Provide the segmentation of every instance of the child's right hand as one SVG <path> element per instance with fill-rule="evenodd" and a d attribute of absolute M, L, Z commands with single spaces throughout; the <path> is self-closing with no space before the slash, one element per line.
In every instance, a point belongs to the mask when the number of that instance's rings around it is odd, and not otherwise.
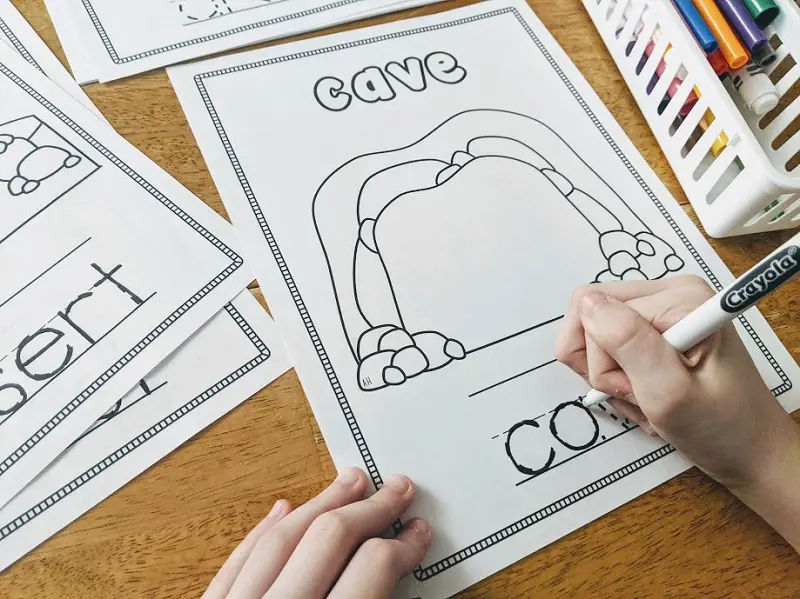
<path fill-rule="evenodd" d="M 583 377 L 594 388 L 620 399 L 610 400 L 618 410 L 650 432 L 667 440 L 709 475 L 724 484 L 781 532 L 796 547 L 800 547 L 800 484 L 787 479 L 800 480 L 800 432 L 765 385 L 732 324 L 681 356 L 660 335 L 714 294 L 704 280 L 693 276 L 682 276 L 654 281 L 593 284 L 575 291 L 558 338 L 557 358 Z"/>

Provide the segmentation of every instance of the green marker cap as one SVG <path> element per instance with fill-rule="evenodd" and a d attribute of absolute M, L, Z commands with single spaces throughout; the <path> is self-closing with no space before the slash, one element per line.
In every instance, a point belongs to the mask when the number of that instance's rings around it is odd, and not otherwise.
<path fill-rule="evenodd" d="M 744 4 L 747 8 L 760 28 L 764 29 L 774 21 L 780 13 L 778 6 L 771 0 L 743 0 Z"/>

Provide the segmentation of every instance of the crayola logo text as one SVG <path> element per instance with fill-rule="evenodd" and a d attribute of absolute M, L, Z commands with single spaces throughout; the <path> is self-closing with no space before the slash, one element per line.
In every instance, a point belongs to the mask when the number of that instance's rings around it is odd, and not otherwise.
<path fill-rule="evenodd" d="M 797 246 L 790 246 L 777 254 L 768 262 L 755 270 L 724 295 L 721 302 L 722 309 L 730 313 L 740 312 L 756 303 L 767 294 L 790 279 L 800 271 L 800 262 L 797 257 L 800 250 Z"/>

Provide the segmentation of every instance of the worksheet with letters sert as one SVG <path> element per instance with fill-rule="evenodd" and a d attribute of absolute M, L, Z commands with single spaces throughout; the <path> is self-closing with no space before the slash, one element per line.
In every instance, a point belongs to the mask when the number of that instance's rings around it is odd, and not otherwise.
<path fill-rule="evenodd" d="M 594 281 L 657 279 L 683 273 L 699 274 L 718 290 L 733 277 L 638 153 L 568 58 L 524 2 L 496 1 L 431 16 L 178 67 L 169 71 L 195 134 L 281 330 L 337 466 L 361 465 L 377 487 L 393 472 L 407 473 L 419 486 L 418 499 L 406 517 L 423 516 L 432 522 L 436 537 L 429 554 L 407 582 L 405 597 L 446 597 L 580 527 L 684 470 L 689 464 L 670 446 L 644 433 L 607 406 L 585 409 L 577 398 L 589 390 L 579 377 L 554 360 L 555 337 L 573 288 Z M 736 322 L 766 382 L 787 408 L 798 408 L 798 367 L 756 310 Z"/>
<path fill-rule="evenodd" d="M 0 511 L 0 571 L 121 487 L 188 439 L 235 407 L 286 371 L 290 365 L 274 322 L 247 290 L 243 291 L 199 331 L 120 399 L 32 482 Z"/>
<path fill-rule="evenodd" d="M 199 200 L 5 44 L 0 44 L 0 307 L 0 507 L 4 504 L 151 370 L 246 286 L 251 279 L 230 226 Z"/>

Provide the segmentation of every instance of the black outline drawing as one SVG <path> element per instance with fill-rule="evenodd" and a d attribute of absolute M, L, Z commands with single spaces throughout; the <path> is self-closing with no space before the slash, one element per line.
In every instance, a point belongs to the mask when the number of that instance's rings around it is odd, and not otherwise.
<path fill-rule="evenodd" d="M 182 418 L 211 400 L 222 391 L 271 357 L 271 352 L 265 343 L 256 333 L 250 325 L 232 304 L 227 304 L 224 309 L 251 342 L 257 351 L 255 356 L 210 387 L 137 436 L 127 441 L 116 450 L 99 460 L 80 475 L 46 498 L 42 499 L 39 503 L 0 527 L 0 542 L 6 539 L 52 507 L 62 501 L 129 454 L 145 444 L 177 422 Z M 101 426 L 103 421 L 83 435 L 81 439 Z"/>
<path fill-rule="evenodd" d="M 513 467 L 527 477 L 515 484 L 520 486 L 609 442 L 638 427 L 625 418 L 604 406 L 599 406 L 603 416 L 608 416 L 600 421 L 593 411 L 585 407 L 581 401 L 577 399 L 559 404 L 548 412 L 535 417 L 521 420 L 502 433 L 492 437 L 492 441 L 505 435 L 504 449 Z M 551 437 L 551 447 L 541 466 L 536 467 L 522 463 L 514 453 L 511 444 L 513 436 L 516 432 L 528 426 L 541 431 L 544 427 L 538 421 L 549 417 L 548 427 Z M 591 438 L 580 445 L 573 445 L 559 435 L 557 425 L 558 415 L 565 409 L 571 406 L 580 409 L 588 416 L 593 428 Z M 606 430 L 609 435 L 601 434 L 601 421 L 605 429 L 612 425 L 613 435 L 611 430 Z M 563 449 L 557 450 L 552 446 L 556 441 Z M 622 430 L 615 430 L 618 425 Z"/>
<path fill-rule="evenodd" d="M 333 76 L 324 76 L 318 79 L 313 87 L 313 94 L 320 107 L 333 112 L 339 112 L 349 108 L 354 97 L 364 103 L 371 104 L 390 101 L 397 97 L 397 89 L 404 88 L 412 92 L 418 93 L 426 90 L 430 79 L 446 85 L 455 85 L 467 78 L 467 71 L 451 53 L 441 50 L 429 52 L 422 60 L 415 57 L 407 57 L 401 64 L 395 61 L 388 62 L 383 68 L 376 65 L 368 65 L 350 76 L 348 89 L 344 90 L 344 83 L 340 78 Z M 322 86 L 326 93 L 319 93 Z M 417 65 L 414 70 L 410 65 Z"/>
<path fill-rule="evenodd" d="M 5 183 L 10 196 L 27 196 L 37 191 L 42 183 L 66 170 L 72 169 L 82 162 L 83 156 L 69 144 L 56 145 L 58 141 L 40 141 L 40 137 L 50 133 L 65 141 L 33 114 L 0 124 L 0 183 Z M 17 128 L 25 129 L 24 133 L 16 133 Z"/>
<path fill-rule="evenodd" d="M 9 201 L 23 202 L 31 211 L 18 222 L 10 222 L 10 230 L 0 229 L 0 243 L 20 229 L 51 205 L 79 186 L 100 169 L 100 165 L 83 153 L 51 126 L 35 115 L 28 115 L 0 123 L 0 184 L 0 202 Z M 87 164 L 89 169 L 78 176 L 71 175 L 80 166 L 82 170 Z M 65 175 L 64 182 L 59 186 L 60 175 Z"/>
<path fill-rule="evenodd" d="M 465 325 L 456 332 L 425 319 L 425 328 L 414 325 L 394 289 L 400 288 L 408 295 L 408 278 L 395 285 L 393 271 L 378 235 L 382 220 L 410 202 L 426 211 L 445 201 L 457 212 L 470 211 L 470 204 L 491 202 L 495 214 L 510 208 L 504 217 L 519 239 L 530 238 L 537 224 L 521 218 L 525 205 L 538 204 L 540 213 L 525 213 L 542 223 L 543 210 L 560 225 L 573 215 L 588 235 L 597 234 L 603 269 L 573 281 L 559 273 L 555 278 L 538 283 L 556 297 L 566 297 L 572 288 L 591 281 L 658 279 L 683 268 L 684 262 L 669 243 L 657 236 L 631 208 L 575 150 L 548 125 L 529 116 L 503 110 L 483 109 L 463 111 L 449 118 L 413 144 L 389 151 L 366 154 L 350 160 L 330 174 L 316 192 L 312 205 L 313 221 L 327 262 L 341 323 L 358 367 L 358 384 L 364 392 L 402 384 L 407 380 L 552 322 L 563 315 L 522 313 L 516 327 L 509 330 L 502 297 L 514 302 L 549 265 L 553 257 L 535 253 L 524 256 L 509 235 L 497 236 L 497 248 L 481 245 L 481 253 L 493 255 L 482 268 L 494 271 L 497 264 L 518 263 L 520 276 L 506 279 L 508 288 L 495 290 L 498 301 L 479 314 L 483 331 L 489 325 L 497 326 L 493 337 L 470 337 L 470 325 L 477 316 L 473 305 L 430 301 L 431 310 L 444 311 Z M 491 187 L 501 164 L 512 164 L 525 180 L 518 195 L 492 199 L 450 190 L 461 173 L 470 173 L 468 189 L 480 188 L 481 175 Z M 450 242 L 441 242 L 438 231 L 432 245 L 459 248 L 479 234 L 484 224 L 477 218 L 469 220 L 464 231 L 456 230 L 449 219 L 440 226 L 441 238 L 453 236 Z M 457 269 L 462 279 L 452 285 L 459 293 L 496 286 L 482 283 L 491 273 L 473 268 Z M 352 226 L 343 226 L 327 216 L 351 215 Z M 450 156 L 440 154 L 443 144 L 451 149 Z M 491 323 L 496 315 L 503 325 Z M 575 229 L 574 222 L 563 227 Z M 376 285 L 376 277 L 386 278 Z"/>
<path fill-rule="evenodd" d="M 713 287 L 722 290 L 721 283 L 674 220 L 672 216 L 616 143 L 545 46 L 515 8 L 507 7 L 453 20 L 396 32 L 390 36 L 381 35 L 277 57 L 196 74 L 194 79 L 197 89 L 238 180 L 248 204 L 277 265 L 288 291 L 294 302 L 330 386 L 330 392 L 338 403 L 355 445 L 374 486 L 379 489 L 383 484 L 382 474 L 341 384 L 328 352 L 321 339 L 315 322 L 266 218 L 205 84 L 204 80 L 310 57 L 316 57 L 358 47 L 364 47 L 384 41 L 442 30 L 497 17 L 511 17 L 526 33 L 538 52 L 542 55 L 628 171 L 677 236 L 688 253 L 701 269 Z M 596 480 L 472 543 L 435 562 L 420 566 L 413 574 L 418 581 L 426 581 L 493 547 L 501 542 L 574 505 L 645 467 L 673 453 L 675 449 L 669 445 L 664 445 Z M 745 315 L 739 317 L 739 323 L 756 345 L 782 382 L 771 390 L 776 397 L 792 389 L 793 384 L 753 328 Z"/>
<path fill-rule="evenodd" d="M 119 360 L 97 378 L 47 422 L 0 462 L 0 477 L 24 457 L 78 408 L 89 399 L 139 354 L 173 325 L 204 297 L 245 265 L 242 257 L 175 204 L 151 183 L 87 132 L 33 88 L 21 77 L 4 63 L 0 62 L 0 74 L 64 124 L 108 161 L 110 167 L 116 168 L 147 192 L 150 196 L 202 237 L 229 260 L 228 264 L 216 275 L 195 292 L 124 354 Z M 0 245 L 6 240 L 7 236 L 0 240 Z"/>

